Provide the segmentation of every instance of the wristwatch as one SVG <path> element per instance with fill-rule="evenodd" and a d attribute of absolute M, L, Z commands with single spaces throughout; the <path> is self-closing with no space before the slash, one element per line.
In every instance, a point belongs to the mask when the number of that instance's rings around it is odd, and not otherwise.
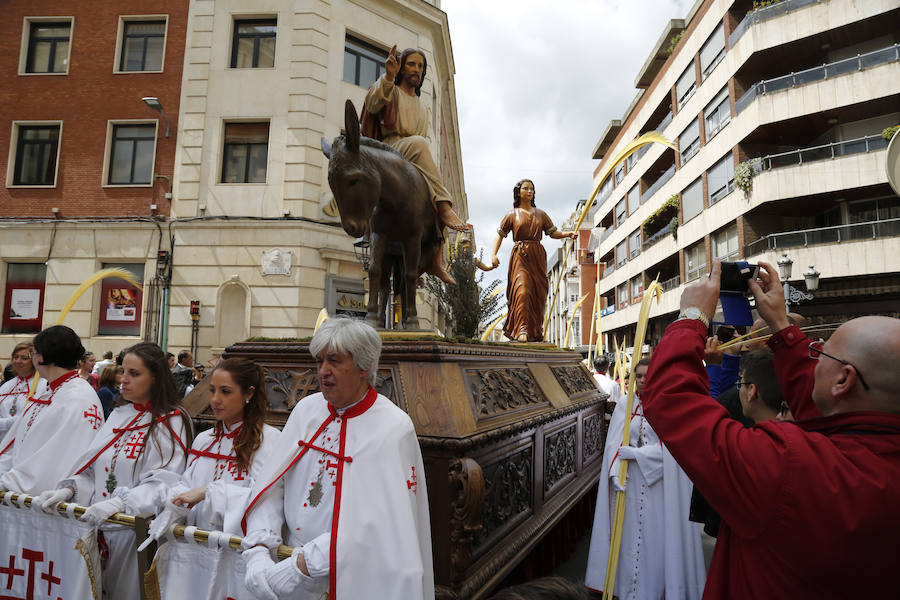
<path fill-rule="evenodd" d="M 709 319 L 698 307 L 688 307 L 681 310 L 677 320 L 690 319 L 700 320 L 705 326 L 709 327 Z"/>

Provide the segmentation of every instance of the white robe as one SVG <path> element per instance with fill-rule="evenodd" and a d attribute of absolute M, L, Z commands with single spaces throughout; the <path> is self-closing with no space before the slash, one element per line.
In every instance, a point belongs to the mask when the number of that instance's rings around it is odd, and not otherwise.
<path fill-rule="evenodd" d="M 30 390 L 31 378 L 14 377 L 0 386 L 0 439 L 2 439 L 13 425 L 15 420 L 25 409 Z M 47 385 L 47 380 L 39 378 L 34 397 L 40 397 Z"/>
<path fill-rule="evenodd" d="M 331 407 L 320 392 L 303 398 L 295 407 L 279 439 L 279 446 L 286 451 L 282 460 L 271 460 L 254 486 L 251 503 L 244 521 L 247 544 L 263 543 L 271 548 L 281 541 L 278 535 L 286 521 L 289 532 L 288 545 L 301 546 L 311 577 L 305 577 L 290 599 L 318 599 L 323 591 L 328 591 L 330 600 L 401 598 L 408 600 L 433 600 L 434 592 L 429 513 L 423 464 L 416 434 L 409 416 L 387 399 L 371 390 L 364 399 L 332 419 Z M 309 448 L 299 442 L 311 444 L 318 448 Z"/>
<path fill-rule="evenodd" d="M 161 472 L 159 479 L 166 483 L 165 501 L 179 494 L 206 485 L 206 498 L 192 508 L 187 518 L 187 524 L 206 530 L 222 531 L 235 535 L 241 535 L 240 521 L 249 502 L 252 484 L 259 476 L 276 446 L 280 431 L 269 425 L 263 425 L 261 444 L 253 456 L 249 471 L 238 470 L 234 459 L 234 438 L 227 436 L 241 425 L 236 423 L 232 428 L 224 428 L 222 434 L 217 437 L 215 428 L 211 428 L 197 435 L 192 446 L 187 468 L 174 482 Z M 225 460 L 200 454 L 205 452 L 231 457 L 233 460 Z"/>
<path fill-rule="evenodd" d="M 662 598 L 700 599 L 705 583 L 705 567 L 701 545 L 699 525 L 688 520 L 692 484 L 644 418 L 639 398 L 635 396 L 631 429 L 630 445 L 637 448 L 637 456 L 629 465 L 625 489 L 625 516 L 614 593 L 621 600 L 658 600 Z M 605 580 L 616 493 L 611 477 L 618 474 L 618 464 L 612 465 L 618 450 L 622 443 L 625 415 L 625 397 L 621 396 L 617 403 L 609 426 L 597 499 L 585 584 L 593 590 L 602 591 Z"/>
<path fill-rule="evenodd" d="M 152 415 L 149 411 L 138 411 L 131 403 L 115 408 L 87 451 L 77 460 L 71 477 L 59 483 L 59 487 L 69 485 L 76 489 L 74 501 L 85 506 L 117 496 L 123 499 L 128 514 L 153 514 L 165 499 L 165 488 L 150 481 L 141 482 L 146 475 L 160 468 L 180 474 L 185 466 L 186 451 L 183 446 L 186 432 L 185 424 L 179 414 L 155 424 L 151 439 L 142 447 Z M 103 581 L 104 597 L 117 600 L 138 600 L 140 596 L 134 531 L 126 527 L 107 523 L 101 526 L 109 551 L 109 559 L 103 568 Z M 107 479 L 112 468 L 116 479 L 114 492 L 108 493 Z M 114 468 L 112 463 L 116 450 L 116 443 L 110 444 L 116 438 L 119 446 Z M 117 436 L 116 430 L 124 428 L 130 429 Z M 172 429 L 177 436 L 169 435 Z"/>
<path fill-rule="evenodd" d="M 608 374 L 595 373 L 594 378 L 600 390 L 610 395 L 608 401 L 615 401 L 616 397 L 620 394 L 620 385 L 607 375 Z"/>
<path fill-rule="evenodd" d="M 78 457 L 87 449 L 103 423 L 103 411 L 96 393 L 90 385 L 73 371 L 51 382 L 37 398 L 38 402 L 29 402 L 0 444 L 0 488 L 34 494 L 54 488 L 61 479 L 71 473 Z"/>

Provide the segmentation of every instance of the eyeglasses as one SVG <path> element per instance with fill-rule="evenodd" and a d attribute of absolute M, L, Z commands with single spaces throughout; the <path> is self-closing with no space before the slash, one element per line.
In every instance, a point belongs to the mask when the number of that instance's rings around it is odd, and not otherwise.
<path fill-rule="evenodd" d="M 745 381 L 737 381 L 736 380 L 735 385 L 739 391 L 742 385 L 747 385 L 751 384 L 751 382 Z"/>
<path fill-rule="evenodd" d="M 823 351 L 824 340 L 820 340 L 809 343 L 809 357 L 818 360 L 822 354 L 823 355 L 844 365 L 852 367 L 856 372 L 858 378 L 861 384 L 866 391 L 871 390 L 857 367 L 851 363 L 842 359 L 838 358 Z"/>

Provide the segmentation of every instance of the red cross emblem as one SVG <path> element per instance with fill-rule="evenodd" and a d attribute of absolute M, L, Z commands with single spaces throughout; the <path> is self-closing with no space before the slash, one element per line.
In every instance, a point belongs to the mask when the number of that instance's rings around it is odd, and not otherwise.
<path fill-rule="evenodd" d="M 407 485 L 409 490 L 411 490 L 415 495 L 417 492 L 417 477 L 415 473 L 415 466 L 411 466 L 411 478 L 406 480 Z"/>
<path fill-rule="evenodd" d="M 95 430 L 99 429 L 102 421 L 102 415 L 98 411 L 97 405 L 91 405 L 91 411 L 84 411 L 83 415 L 86 419 L 90 421 L 93 428 Z"/>
<path fill-rule="evenodd" d="M 24 575 L 25 571 L 22 569 L 15 569 L 15 555 L 9 555 L 9 567 L 0 567 L 0 574 L 7 576 L 7 580 L 6 589 L 12 589 L 14 577 Z"/>
<path fill-rule="evenodd" d="M 143 443 L 146 432 L 136 432 L 125 445 L 126 452 L 125 457 L 133 460 L 138 458 L 143 448 Z"/>
<path fill-rule="evenodd" d="M 36 564 L 44 561 L 44 552 L 22 548 L 22 559 L 27 562 L 27 577 L 25 569 L 15 569 L 15 555 L 9 555 L 9 567 L 0 567 L 0 574 L 7 576 L 6 590 L 11 590 L 16 576 L 23 576 L 27 578 L 26 595 L 23 600 L 32 600 L 41 594 L 35 588 L 41 584 L 36 580 L 36 576 L 40 570 Z M 49 561 L 48 566 L 49 570 L 40 574 L 40 579 L 47 581 L 47 597 L 52 597 L 52 586 L 61 584 L 61 578 L 53 574 L 54 561 Z M 1 596 L 5 598 L 11 596 Z"/>
<path fill-rule="evenodd" d="M 340 462 L 333 462 L 326 460 L 326 468 L 329 472 L 329 476 L 332 478 L 336 478 L 336 471 L 331 470 L 336 470 L 339 466 Z"/>
<path fill-rule="evenodd" d="M 245 479 L 244 475 L 248 472 L 242 469 L 237 468 L 237 464 L 236 461 L 229 461 L 227 469 L 233 476 L 233 481 L 240 481 Z"/>

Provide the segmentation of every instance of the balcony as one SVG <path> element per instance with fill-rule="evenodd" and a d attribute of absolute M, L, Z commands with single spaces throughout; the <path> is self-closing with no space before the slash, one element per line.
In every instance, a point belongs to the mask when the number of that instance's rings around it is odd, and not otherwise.
<path fill-rule="evenodd" d="M 885 149 L 889 143 L 879 134 L 817 146 L 799 149 L 792 151 L 764 156 L 757 161 L 755 165 L 759 172 L 789 166 L 794 166 L 816 161 L 832 159 L 850 155 Z"/>
<path fill-rule="evenodd" d="M 641 204 L 645 203 L 648 200 L 664 185 L 675 175 L 675 164 L 673 163 L 641 196 Z"/>
<path fill-rule="evenodd" d="M 733 48 L 735 44 L 749 28 L 755 24 L 768 20 L 809 5 L 821 2 L 823 0 L 782 0 L 781 2 L 749 12 L 729 36 L 729 48 Z"/>
<path fill-rule="evenodd" d="M 681 279 L 680 275 L 675 275 L 677 276 L 671 278 L 664 281 L 660 284 L 663 291 L 670 291 L 675 289 L 679 287 L 681 283 Z"/>
<path fill-rule="evenodd" d="M 781 248 L 802 247 L 821 244 L 831 244 L 861 240 L 900 236 L 900 218 L 880 220 L 836 226 L 776 233 L 765 236 L 746 246 L 745 251 L 745 256 L 753 256 L 767 251 Z"/>
<path fill-rule="evenodd" d="M 671 234 L 672 230 L 671 224 L 668 224 L 654 234 L 648 238 L 644 240 L 642 248 L 645 250 L 655 244 L 660 240 Z"/>
<path fill-rule="evenodd" d="M 900 43 L 888 47 L 847 59 L 830 63 L 817 67 L 775 78 L 761 81 L 751 86 L 740 99 L 735 102 L 735 113 L 739 114 L 745 109 L 760 95 L 785 90 L 849 73 L 861 71 L 871 67 L 900 60 Z"/>

